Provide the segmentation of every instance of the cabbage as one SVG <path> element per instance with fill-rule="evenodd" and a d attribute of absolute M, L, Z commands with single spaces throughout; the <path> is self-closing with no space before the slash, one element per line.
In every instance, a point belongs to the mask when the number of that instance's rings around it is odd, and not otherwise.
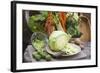
<path fill-rule="evenodd" d="M 71 36 L 62 31 L 53 31 L 50 36 L 49 39 L 49 45 L 51 50 L 54 51 L 61 51 L 66 45 L 70 39 Z"/>
<path fill-rule="evenodd" d="M 62 50 L 65 54 L 70 55 L 72 55 L 78 52 L 80 50 L 75 47 L 74 46 L 73 44 L 69 43 L 67 43 L 67 44 L 63 50 Z"/>

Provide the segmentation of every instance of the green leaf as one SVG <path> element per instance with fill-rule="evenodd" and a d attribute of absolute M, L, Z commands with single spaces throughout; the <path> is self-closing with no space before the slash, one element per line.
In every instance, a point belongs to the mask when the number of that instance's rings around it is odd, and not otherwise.
<path fill-rule="evenodd" d="M 29 29 L 33 32 L 42 31 L 40 32 L 45 32 L 44 29 L 44 25 L 46 21 L 47 16 L 47 12 L 42 11 L 38 14 L 35 14 L 29 17 L 28 25 Z"/>

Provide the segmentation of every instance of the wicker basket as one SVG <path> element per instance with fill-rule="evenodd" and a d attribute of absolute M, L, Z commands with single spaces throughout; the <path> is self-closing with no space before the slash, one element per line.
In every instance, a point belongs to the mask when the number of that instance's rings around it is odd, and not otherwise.
<path fill-rule="evenodd" d="M 82 34 L 83 34 L 80 38 L 81 41 L 87 42 L 91 41 L 91 27 L 90 20 L 85 16 L 80 16 L 79 19 L 79 29 Z"/>

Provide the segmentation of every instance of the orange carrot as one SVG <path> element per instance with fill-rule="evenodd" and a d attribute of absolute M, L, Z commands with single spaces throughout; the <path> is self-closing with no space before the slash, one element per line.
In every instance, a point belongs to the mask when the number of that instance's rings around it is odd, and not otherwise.
<path fill-rule="evenodd" d="M 45 26 L 45 30 L 49 36 L 54 30 L 53 19 L 52 12 L 48 12 L 48 16 Z"/>
<path fill-rule="evenodd" d="M 65 28 L 66 20 L 66 14 L 64 12 L 60 12 L 59 14 L 59 18 L 64 31 L 66 31 L 66 26 Z"/>

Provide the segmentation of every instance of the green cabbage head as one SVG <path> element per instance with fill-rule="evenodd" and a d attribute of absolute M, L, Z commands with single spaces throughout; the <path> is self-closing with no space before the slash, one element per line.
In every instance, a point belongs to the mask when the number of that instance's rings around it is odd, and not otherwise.
<path fill-rule="evenodd" d="M 68 34 L 62 31 L 53 31 L 50 36 L 49 39 L 49 46 L 51 50 L 57 52 L 63 50 L 61 49 L 65 49 L 64 48 L 70 39 L 71 35 Z"/>

